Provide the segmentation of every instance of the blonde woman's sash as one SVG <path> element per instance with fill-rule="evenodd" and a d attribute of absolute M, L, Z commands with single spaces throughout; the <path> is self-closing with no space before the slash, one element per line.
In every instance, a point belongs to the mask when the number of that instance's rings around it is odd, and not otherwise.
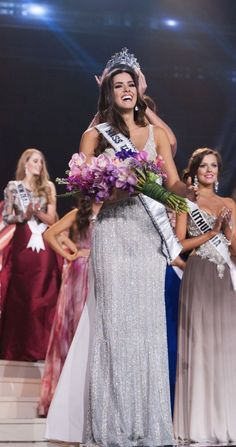
<path fill-rule="evenodd" d="M 43 223 L 39 223 L 32 217 L 27 223 L 29 227 L 31 232 L 31 236 L 27 245 L 27 248 L 31 248 L 34 252 L 35 250 L 38 252 L 41 250 L 45 250 L 45 247 L 42 235 L 45 230 L 46 230 L 47 226 L 47 225 Z M 27 208 L 30 203 L 29 197 L 26 190 L 24 186 L 21 182 L 16 181 L 15 183 L 17 191 L 21 204 L 21 206 L 23 210 L 23 212 L 26 212 Z"/>

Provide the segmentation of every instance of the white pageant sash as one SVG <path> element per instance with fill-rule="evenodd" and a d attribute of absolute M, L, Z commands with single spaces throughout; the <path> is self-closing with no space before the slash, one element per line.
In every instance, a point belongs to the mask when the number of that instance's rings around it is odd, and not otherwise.
<path fill-rule="evenodd" d="M 45 230 L 46 230 L 47 226 L 47 225 L 41 222 L 42 223 L 37 223 L 37 221 L 33 218 L 31 218 L 27 223 L 30 229 L 31 233 L 32 233 L 29 241 L 27 245 L 27 248 L 31 248 L 34 252 L 35 249 L 38 253 L 41 250 L 45 250 L 45 247 L 42 235 Z M 29 197 L 26 190 L 24 186 L 21 182 L 15 182 L 15 183 L 20 200 L 23 211 L 26 212 L 27 208 L 30 203 Z"/>
<path fill-rule="evenodd" d="M 225 261 L 228 266 L 229 266 L 232 284 L 235 291 L 236 291 L 236 267 L 231 258 L 229 250 L 224 240 L 224 237 L 222 233 L 219 233 L 212 238 L 208 241 L 215 249 Z M 187 200 L 190 211 L 189 213 L 192 219 L 199 230 L 203 234 L 211 230 L 212 229 L 203 215 L 201 211 L 197 205 L 189 200 Z"/>
<path fill-rule="evenodd" d="M 129 139 L 122 134 L 117 132 L 113 129 L 109 123 L 102 123 L 94 127 L 101 133 L 117 152 L 123 150 L 135 152 L 137 152 L 137 150 L 133 145 Z"/>
<path fill-rule="evenodd" d="M 141 194 L 139 196 L 141 202 L 145 208 L 153 223 L 155 227 L 159 233 L 162 241 L 162 251 L 166 258 L 169 264 L 178 256 L 182 249 L 182 246 L 178 240 L 172 228 L 166 211 L 165 206 L 151 198 Z M 133 145 L 129 139 L 120 133 L 116 133 L 114 129 L 107 123 L 103 123 L 95 126 L 97 130 L 101 133 L 117 152 L 123 150 L 137 152 L 137 149 Z"/>

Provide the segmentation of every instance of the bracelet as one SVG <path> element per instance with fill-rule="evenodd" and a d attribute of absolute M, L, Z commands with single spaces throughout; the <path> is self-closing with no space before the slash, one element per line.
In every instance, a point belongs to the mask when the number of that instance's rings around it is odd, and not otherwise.
<path fill-rule="evenodd" d="M 231 245 L 232 241 L 232 240 L 233 239 L 229 240 L 228 239 L 222 232 L 222 238 L 226 245 L 229 246 Z"/>

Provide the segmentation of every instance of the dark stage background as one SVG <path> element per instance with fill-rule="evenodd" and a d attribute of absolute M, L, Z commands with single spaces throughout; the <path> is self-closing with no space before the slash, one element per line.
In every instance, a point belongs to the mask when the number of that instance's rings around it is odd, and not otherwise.
<path fill-rule="evenodd" d="M 225 169 L 221 181 L 221 193 L 230 195 L 234 187 L 236 162 L 235 150 L 236 138 L 235 118 L 236 112 L 236 0 L 230 0 L 98 0 L 46 0 L 33 3 L 26 0 L 10 1 L 0 1 L 0 99 L 1 193 L 8 180 L 13 178 L 17 161 L 22 151 L 28 147 L 36 147 L 44 152 L 52 180 L 63 175 L 71 154 L 77 150 L 80 138 L 95 113 L 98 89 L 93 76 L 101 73 L 106 62 L 113 53 L 126 46 L 136 55 L 146 76 L 149 94 L 157 101 L 159 114 L 175 132 L 178 142 L 176 161 L 179 171 L 183 169 L 191 152 L 197 147 L 208 146 L 219 150 L 222 155 Z M 64 199 L 59 199 L 59 215 L 69 209 L 71 204 Z"/>

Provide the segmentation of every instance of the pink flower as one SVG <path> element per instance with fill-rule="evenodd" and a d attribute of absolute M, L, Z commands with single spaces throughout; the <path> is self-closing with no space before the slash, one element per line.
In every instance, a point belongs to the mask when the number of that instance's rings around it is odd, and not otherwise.
<path fill-rule="evenodd" d="M 73 165 L 72 167 L 71 165 L 71 168 L 69 172 L 69 176 L 79 176 L 81 172 L 80 168 L 76 167 L 78 166 Z"/>
<path fill-rule="evenodd" d="M 157 155 L 155 162 L 156 165 L 161 169 L 165 163 L 165 162 L 162 156 L 161 155 Z"/>
<path fill-rule="evenodd" d="M 91 165 L 92 169 L 97 168 L 102 170 L 111 163 L 110 157 L 105 154 L 101 154 L 97 157 L 93 157 L 92 160 Z"/>
<path fill-rule="evenodd" d="M 70 169 L 69 174 L 71 176 L 81 175 L 80 174 L 80 168 L 84 165 L 86 164 L 86 156 L 82 153 L 76 153 L 72 155 L 71 159 L 68 164 Z"/>
<path fill-rule="evenodd" d="M 86 163 L 86 158 L 85 154 L 81 153 L 76 153 L 74 154 L 73 154 L 69 163 L 69 167 L 72 168 L 73 166 L 77 166 L 78 167 L 85 163 Z"/>
<path fill-rule="evenodd" d="M 143 151 L 137 152 L 135 155 L 135 157 L 138 161 L 143 162 L 141 161 L 147 162 L 149 159 L 150 158 L 148 152 L 147 153 L 144 149 Z"/>
<path fill-rule="evenodd" d="M 129 169 L 125 167 L 121 167 L 118 172 L 118 177 L 115 183 L 116 188 L 129 189 L 129 185 L 135 186 L 137 183 L 137 179 L 136 175 L 131 172 L 130 171 Z"/>

